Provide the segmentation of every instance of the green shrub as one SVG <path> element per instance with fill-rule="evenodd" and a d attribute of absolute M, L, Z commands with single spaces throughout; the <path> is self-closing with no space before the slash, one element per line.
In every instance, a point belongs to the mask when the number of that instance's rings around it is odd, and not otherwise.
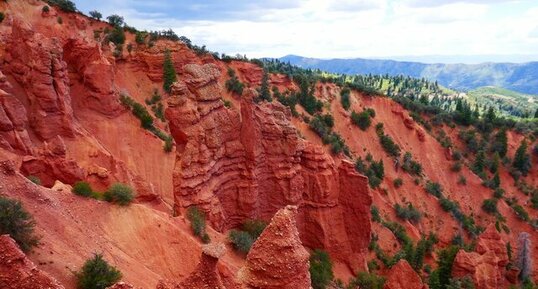
<path fill-rule="evenodd" d="M 444 289 L 450 282 L 452 271 L 453 263 L 456 255 L 460 248 L 456 246 L 449 246 L 439 251 L 437 255 L 438 257 L 437 263 L 438 267 L 430 276 L 429 284 L 431 289 Z"/>
<path fill-rule="evenodd" d="M 462 185 L 466 185 L 467 183 L 467 181 L 464 175 L 459 175 L 458 182 L 458 184 Z"/>
<path fill-rule="evenodd" d="M 108 40 L 113 43 L 117 46 L 122 45 L 125 43 L 126 38 L 125 33 L 122 27 L 116 26 L 110 31 L 110 32 L 107 37 Z"/>
<path fill-rule="evenodd" d="M 37 185 L 41 185 L 41 181 L 39 177 L 33 175 L 29 175 L 28 177 L 27 175 L 27 179 L 31 181 L 33 183 Z"/>
<path fill-rule="evenodd" d="M 370 115 L 371 114 L 366 111 L 360 112 L 362 113 L 356 113 L 354 110 L 351 115 L 351 119 L 353 123 L 354 124 L 360 128 L 361 130 L 366 131 L 371 124 L 371 119 Z"/>
<path fill-rule="evenodd" d="M 410 203 L 406 206 L 402 206 L 399 204 L 395 204 L 394 207 L 396 214 L 399 218 L 404 220 L 408 220 L 413 223 L 418 223 L 423 215 Z"/>
<path fill-rule="evenodd" d="M 120 27 L 124 25 L 124 19 L 123 17 L 116 14 L 115 14 L 108 16 L 106 19 L 108 20 L 109 24 L 116 27 Z"/>
<path fill-rule="evenodd" d="M 172 84 L 177 81 L 177 77 L 174 65 L 172 59 L 170 51 L 168 49 L 164 51 L 163 73 L 163 88 L 166 92 L 170 93 Z"/>
<path fill-rule="evenodd" d="M 267 222 L 258 219 L 255 219 L 251 220 L 246 220 L 242 225 L 242 229 L 250 235 L 255 239 L 256 239 L 260 236 L 263 231 L 267 226 Z"/>
<path fill-rule="evenodd" d="M 77 195 L 85 197 L 93 197 L 91 196 L 95 193 L 94 192 L 89 183 L 82 181 L 78 181 L 80 182 L 76 182 L 73 186 L 72 192 Z"/>
<path fill-rule="evenodd" d="M 66 0 L 46 0 L 47 3 L 52 6 L 55 6 L 66 12 L 75 12 L 77 11 L 76 6 L 72 1 Z"/>
<path fill-rule="evenodd" d="M 165 140 L 165 143 L 163 147 L 164 151 L 168 153 L 172 151 L 173 147 L 173 141 L 172 137 L 170 137 Z"/>
<path fill-rule="evenodd" d="M 207 235 L 206 230 L 206 219 L 205 215 L 198 207 L 194 206 L 187 208 L 187 218 L 191 223 L 191 228 L 194 234 L 195 235 L 199 237 L 203 240 L 207 240 L 208 242 L 203 242 L 205 243 L 209 243 L 209 236 Z"/>
<path fill-rule="evenodd" d="M 243 253 L 248 253 L 253 244 L 255 240 L 250 234 L 244 231 L 236 230 L 231 230 L 229 233 L 228 238 L 232 244 L 235 250 L 236 250 Z"/>
<path fill-rule="evenodd" d="M 114 284 L 121 279 L 122 275 L 120 271 L 114 267 L 108 264 L 101 254 L 95 254 L 94 257 L 86 261 L 80 271 L 76 273 L 77 281 L 77 287 L 81 289 L 104 289 Z"/>
<path fill-rule="evenodd" d="M 397 188 L 398 188 L 402 186 L 403 184 L 403 180 L 400 178 L 398 178 L 394 180 L 393 183 L 396 189 Z"/>
<path fill-rule="evenodd" d="M 379 139 L 382 146 L 385 151 L 390 155 L 394 157 L 399 157 L 401 153 L 401 149 L 398 144 L 396 144 L 392 138 L 388 135 L 384 134 L 383 135 L 379 135 Z"/>
<path fill-rule="evenodd" d="M 384 285 L 386 280 L 384 277 L 376 275 L 375 273 L 359 272 L 356 278 L 353 278 L 350 282 L 348 288 L 374 289 L 382 289 Z"/>
<path fill-rule="evenodd" d="M 133 201 L 135 193 L 131 187 L 125 184 L 119 183 L 115 183 L 105 192 L 103 196 L 106 201 L 109 202 L 115 203 L 122 206 L 127 206 Z"/>
<path fill-rule="evenodd" d="M 91 11 L 90 10 L 89 14 L 91 17 L 99 21 L 101 20 L 103 16 L 102 15 L 101 13 L 95 10 Z"/>
<path fill-rule="evenodd" d="M 225 85 L 227 90 L 239 96 L 241 96 L 244 88 L 244 84 L 240 81 L 236 75 L 236 73 L 232 68 L 228 68 L 228 71 L 227 71 L 229 78 L 226 82 Z"/>
<path fill-rule="evenodd" d="M 370 210 L 373 222 L 381 223 L 382 220 L 380 215 L 379 210 L 376 206 L 372 205 Z"/>
<path fill-rule="evenodd" d="M 42 12 L 44 13 L 48 13 L 50 10 L 49 6 L 46 5 L 42 7 Z"/>
<path fill-rule="evenodd" d="M 346 87 L 347 88 L 342 89 L 340 94 L 341 96 L 341 101 L 342 107 L 346 110 L 348 110 L 351 104 L 350 101 L 350 89 Z"/>
<path fill-rule="evenodd" d="M 493 198 L 491 199 L 487 199 L 483 201 L 482 205 L 482 209 L 486 212 L 490 214 L 493 214 L 497 212 L 497 199 Z"/>
<path fill-rule="evenodd" d="M 332 263 L 328 254 L 328 253 L 322 250 L 316 249 L 311 253 L 310 260 L 310 270 L 311 282 L 313 289 L 325 289 L 334 277 L 332 269 Z"/>
<path fill-rule="evenodd" d="M 403 162 L 402 166 L 403 170 L 414 176 L 418 176 L 422 175 L 422 169 L 423 171 L 421 164 L 414 160 L 411 153 L 410 152 L 406 152 L 403 158 Z"/>
<path fill-rule="evenodd" d="M 443 191 L 442 187 L 439 183 L 428 181 L 427 180 L 426 186 L 425 188 L 428 193 L 438 198 L 441 198 L 442 196 Z"/>
<path fill-rule="evenodd" d="M 5 16 L 4 12 L 1 12 L 0 10 L 0 23 L 2 23 L 5 18 Z"/>
<path fill-rule="evenodd" d="M 30 251 L 35 246 L 39 244 L 39 237 L 36 236 L 34 232 L 35 222 L 32 216 L 24 208 L 21 202 L 2 196 L 0 196 L 0 235 L 7 234 L 11 236 L 17 243 L 21 249 L 26 252 Z"/>

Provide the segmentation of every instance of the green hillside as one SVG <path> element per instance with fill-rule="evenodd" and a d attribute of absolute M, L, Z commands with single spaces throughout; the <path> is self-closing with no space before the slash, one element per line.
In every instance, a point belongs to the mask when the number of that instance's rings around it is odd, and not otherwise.
<path fill-rule="evenodd" d="M 482 87 L 469 91 L 467 95 L 471 104 L 477 104 L 481 107 L 487 107 L 491 106 L 495 108 L 504 115 L 525 118 L 534 116 L 535 113 L 538 108 L 538 96 L 525 94 L 498 87 L 486 86 L 488 87 Z"/>

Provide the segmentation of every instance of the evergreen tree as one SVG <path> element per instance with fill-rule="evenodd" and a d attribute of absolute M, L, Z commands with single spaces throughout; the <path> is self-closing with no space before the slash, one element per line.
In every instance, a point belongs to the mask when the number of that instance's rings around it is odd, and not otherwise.
<path fill-rule="evenodd" d="M 266 101 L 271 102 L 272 100 L 271 94 L 269 88 L 269 76 L 267 72 L 268 71 L 264 71 L 260 89 L 260 94 L 259 98 Z"/>
<path fill-rule="evenodd" d="M 483 150 L 480 150 L 477 154 L 475 160 L 475 161 L 473 164 L 473 169 L 475 173 L 479 174 L 483 172 L 486 165 L 485 162 L 485 154 Z"/>
<path fill-rule="evenodd" d="M 89 15 L 93 18 L 100 21 L 102 18 L 102 14 L 99 12 L 95 10 L 89 12 Z"/>
<path fill-rule="evenodd" d="M 523 175 L 527 175 L 531 167 L 531 161 L 530 156 L 527 152 L 528 145 L 526 140 L 523 140 L 517 150 L 514 157 L 513 163 L 513 167 L 519 170 Z"/>
<path fill-rule="evenodd" d="M 534 118 L 538 118 L 538 109 L 537 109 L 534 115 Z"/>
<path fill-rule="evenodd" d="M 172 84 L 177 81 L 176 71 L 175 70 L 172 60 L 171 55 L 169 50 L 167 49 L 164 54 L 163 73 L 163 87 L 166 92 L 170 93 Z"/>
<path fill-rule="evenodd" d="M 485 120 L 490 124 L 494 122 L 496 118 L 495 112 L 493 107 L 490 106 L 485 116 Z"/>
<path fill-rule="evenodd" d="M 499 157 L 505 157 L 508 150 L 507 138 L 506 129 L 501 129 L 496 135 L 495 133 L 494 139 L 491 145 L 491 152 L 495 152 L 498 153 Z"/>

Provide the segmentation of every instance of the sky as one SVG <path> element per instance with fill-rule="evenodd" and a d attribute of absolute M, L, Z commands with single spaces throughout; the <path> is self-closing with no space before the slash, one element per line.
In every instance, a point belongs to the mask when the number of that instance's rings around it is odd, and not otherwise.
<path fill-rule="evenodd" d="M 518 62 L 538 60 L 538 0 L 310 0 L 237 0 L 233 1 L 219 0 L 202 1 L 192 0 L 74 0 L 78 9 L 85 13 L 96 9 L 106 16 L 116 14 L 123 16 L 128 24 L 142 30 L 156 30 L 172 28 L 179 36 L 184 35 L 199 45 L 206 45 L 209 50 L 232 55 L 239 54 L 251 57 L 279 57 L 291 54 L 319 58 L 372 58 L 454 63 L 455 62 L 473 63 L 487 61 L 505 61 Z"/>

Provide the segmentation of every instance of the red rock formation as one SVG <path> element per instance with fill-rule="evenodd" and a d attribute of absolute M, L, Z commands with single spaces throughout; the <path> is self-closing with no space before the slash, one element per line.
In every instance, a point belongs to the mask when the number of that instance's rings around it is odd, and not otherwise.
<path fill-rule="evenodd" d="M 20 170 L 26 176 L 31 175 L 39 177 L 43 186 L 52 187 L 57 179 L 58 180 L 64 183 L 72 184 L 77 181 L 84 179 L 85 175 L 84 171 L 75 160 L 66 158 L 66 148 L 63 140 L 59 135 L 56 138 L 52 139 L 50 143 L 45 142 L 43 147 L 33 156 L 30 155 L 23 157 Z"/>
<path fill-rule="evenodd" d="M 236 111 L 225 108 L 220 98 L 221 91 L 216 81 L 219 75 L 217 68 L 211 65 L 187 65 L 183 70 L 191 76 L 174 85 L 166 115 L 170 122 L 170 129 L 178 147 L 174 177 L 175 205 L 178 212 L 192 205 L 200 206 L 207 214 L 213 226 L 218 230 L 237 226 L 247 218 L 258 218 L 269 219 L 278 208 L 290 204 L 299 205 L 298 227 L 303 241 L 310 248 L 324 248 L 335 258 L 346 261 L 354 270 L 364 269 L 366 249 L 370 239 L 369 207 L 371 200 L 366 178 L 355 173 L 352 164 L 345 162 L 338 168 L 331 157 L 325 154 L 324 150 L 301 139 L 291 122 L 291 111 L 277 102 L 255 105 L 246 93 L 243 97 L 240 116 Z"/>
<path fill-rule="evenodd" d="M 390 269 L 386 277 L 387 278 L 383 289 L 416 289 L 427 288 L 423 283 L 421 279 L 418 275 L 408 263 L 407 261 L 402 259 Z"/>
<path fill-rule="evenodd" d="M 0 146 L 9 150 L 18 150 L 27 153 L 31 150 L 32 145 L 27 131 L 28 121 L 26 113 L 26 110 L 19 100 L 11 94 L 7 92 L 11 89 L 11 85 L 7 80 L 6 76 L 0 71 Z"/>
<path fill-rule="evenodd" d="M 505 283 L 505 267 L 508 262 L 508 257 L 505 243 L 501 238 L 500 234 L 496 230 L 494 226 L 489 226 L 485 232 L 479 236 L 476 248 L 476 252 L 467 252 L 460 250 L 457 254 L 453 266 L 453 276 L 457 277 L 461 277 L 469 275 L 471 276 L 477 288 L 493 289 L 494 288 L 504 288 Z"/>
<path fill-rule="evenodd" d="M 38 136 L 45 140 L 50 139 L 58 135 L 67 136 L 74 136 L 73 115 L 71 104 L 71 98 L 69 94 L 69 81 L 66 64 L 63 60 L 63 51 L 58 40 L 54 38 L 48 38 L 39 33 L 33 31 L 31 26 L 15 18 L 12 28 L 11 41 L 7 47 L 9 53 L 6 58 L 8 68 L 17 81 L 24 87 L 30 103 L 30 112 L 29 122 Z"/>
<path fill-rule="evenodd" d="M 14 240 L 7 235 L 2 235 L 0 238 L 0 284 L 2 289 L 64 289 L 64 287 L 51 277 L 37 268 L 18 247 Z"/>
<path fill-rule="evenodd" d="M 160 281 L 156 289 L 188 289 L 192 288 L 203 289 L 205 288 L 210 289 L 232 289 L 237 288 L 237 285 L 228 283 L 226 287 L 220 275 L 219 269 L 217 267 L 218 261 L 224 254 L 226 250 L 225 246 L 220 243 L 204 245 L 202 249 L 202 256 L 200 262 L 191 274 L 186 279 L 179 283 L 167 281 Z"/>
<path fill-rule="evenodd" d="M 98 112 L 110 116 L 115 116 L 124 109 L 119 103 L 117 90 L 115 86 L 115 72 L 113 62 L 114 60 L 104 56 L 101 47 L 98 43 L 90 43 L 80 39 L 75 38 L 68 40 L 64 47 L 64 57 L 70 70 L 76 75 L 76 79 L 85 87 L 76 95 L 81 106 L 93 109 Z"/>
<path fill-rule="evenodd" d="M 247 256 L 246 265 L 241 270 L 239 274 L 239 278 L 243 283 L 244 288 L 275 289 L 286 289 L 309 288 L 311 284 L 309 270 L 309 255 L 302 245 L 299 236 L 296 225 L 297 207 L 293 206 L 287 206 L 276 213 L 267 227 L 253 245 Z"/>

